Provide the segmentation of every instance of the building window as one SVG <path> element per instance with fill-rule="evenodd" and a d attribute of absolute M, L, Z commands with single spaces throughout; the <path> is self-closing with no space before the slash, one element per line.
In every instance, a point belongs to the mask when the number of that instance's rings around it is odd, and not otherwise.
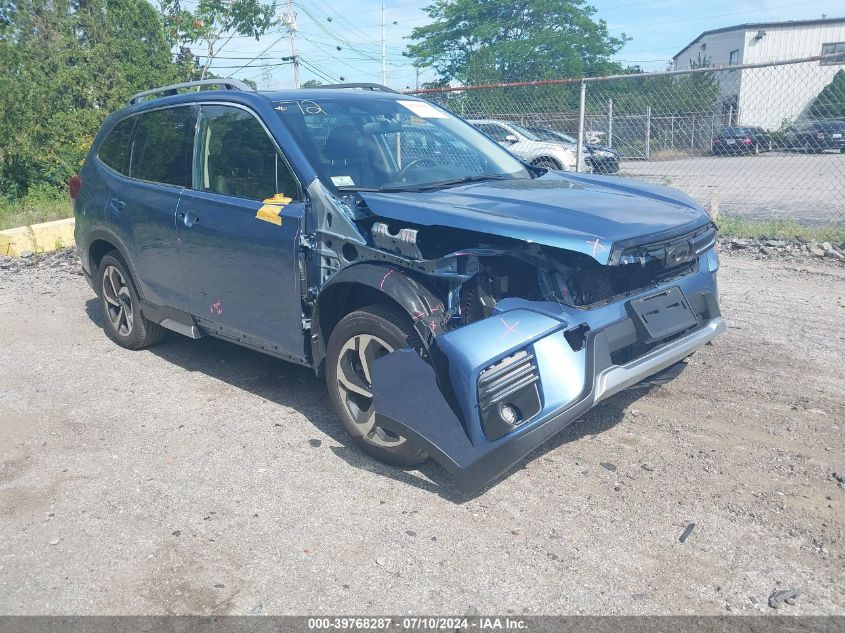
<path fill-rule="evenodd" d="M 732 51 L 731 50 L 729 57 L 729 65 L 738 65 L 739 63 L 739 50 L 737 49 Z"/>
<path fill-rule="evenodd" d="M 839 42 L 837 43 L 825 43 L 822 47 L 822 56 L 833 56 L 826 59 L 822 59 L 820 63 L 823 65 L 828 65 L 841 64 L 845 63 L 845 42 Z"/>

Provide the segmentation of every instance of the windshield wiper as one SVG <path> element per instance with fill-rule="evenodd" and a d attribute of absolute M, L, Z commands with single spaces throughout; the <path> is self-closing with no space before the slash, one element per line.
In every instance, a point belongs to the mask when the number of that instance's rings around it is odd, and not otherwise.
<path fill-rule="evenodd" d="M 478 175 L 470 176 L 425 184 L 417 186 L 414 190 L 419 191 L 442 188 L 459 185 L 492 180 L 500 180 L 511 179 L 510 176 L 502 174 L 492 174 L 488 175 Z"/>
<path fill-rule="evenodd" d="M 510 179 L 509 176 L 501 174 L 492 174 L 490 175 L 477 175 L 417 185 L 403 185 L 380 187 L 368 187 L 346 186 L 336 187 L 341 191 L 370 192 L 416 192 L 478 182 L 493 180 L 499 180 Z"/>

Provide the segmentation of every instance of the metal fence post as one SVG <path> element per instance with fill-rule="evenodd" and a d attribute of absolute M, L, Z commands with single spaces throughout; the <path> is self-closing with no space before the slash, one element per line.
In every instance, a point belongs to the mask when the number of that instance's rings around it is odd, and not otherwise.
<path fill-rule="evenodd" d="M 608 126 L 607 143 L 608 147 L 612 147 L 613 143 L 613 99 L 609 97 L 608 104 Z"/>
<path fill-rule="evenodd" d="M 651 127 L 651 106 L 649 105 L 646 110 L 645 140 L 645 145 L 644 149 L 645 159 L 650 160 Z"/>
<path fill-rule="evenodd" d="M 576 172 L 584 171 L 584 164 L 583 155 L 584 145 L 585 123 L 586 88 L 586 82 L 582 80 L 580 87 L 579 116 L 577 148 Z"/>

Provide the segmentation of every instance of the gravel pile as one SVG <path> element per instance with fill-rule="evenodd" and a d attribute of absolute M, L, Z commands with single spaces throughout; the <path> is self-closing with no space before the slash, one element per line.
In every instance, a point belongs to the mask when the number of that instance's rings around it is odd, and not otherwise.
<path fill-rule="evenodd" d="M 27 269 L 52 269 L 71 274 L 82 275 L 82 270 L 76 249 L 71 247 L 45 253 L 35 254 L 25 251 L 21 257 L 13 257 L 0 255 L 0 272 L 17 272 Z"/>
<path fill-rule="evenodd" d="M 834 245 L 829 242 L 823 242 L 795 240 L 760 239 L 735 238 L 731 237 L 721 237 L 720 241 L 723 251 L 734 252 L 738 251 L 768 257 L 812 258 L 827 260 L 836 263 L 845 263 L 845 245 L 841 244 Z"/>

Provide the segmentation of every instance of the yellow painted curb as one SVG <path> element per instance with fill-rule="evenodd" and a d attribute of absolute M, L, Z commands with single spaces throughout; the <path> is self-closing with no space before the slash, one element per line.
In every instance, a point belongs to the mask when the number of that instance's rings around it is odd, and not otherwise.
<path fill-rule="evenodd" d="M 0 255 L 20 256 L 22 252 L 29 251 L 41 253 L 75 245 L 74 232 L 75 222 L 73 218 L 70 218 L 9 229 L 0 230 Z"/>

